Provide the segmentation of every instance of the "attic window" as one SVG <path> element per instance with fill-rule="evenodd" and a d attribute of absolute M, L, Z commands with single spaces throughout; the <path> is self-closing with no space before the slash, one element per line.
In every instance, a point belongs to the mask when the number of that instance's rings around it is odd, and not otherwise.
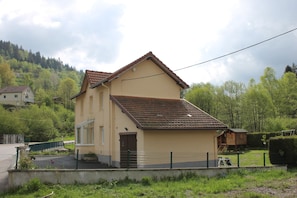
<path fill-rule="evenodd" d="M 192 117 L 192 115 L 191 114 L 187 114 L 188 117 Z"/>

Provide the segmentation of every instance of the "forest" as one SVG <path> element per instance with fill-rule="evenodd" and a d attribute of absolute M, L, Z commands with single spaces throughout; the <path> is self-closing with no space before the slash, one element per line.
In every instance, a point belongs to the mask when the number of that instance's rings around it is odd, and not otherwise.
<path fill-rule="evenodd" d="M 24 108 L 17 108 L 13 110 L 9 110 L 4 106 L 0 106 L 0 134 L 24 134 L 25 139 L 32 141 L 47 141 L 55 138 L 74 134 L 74 102 L 69 98 L 78 92 L 84 73 L 83 71 L 77 71 L 72 67 L 67 64 L 63 64 L 62 60 L 57 60 L 53 58 L 46 58 L 38 52 L 34 53 L 23 49 L 17 45 L 4 41 L 0 41 L 0 89 L 9 86 L 16 86 L 25 85 L 30 87 L 34 93 L 35 104 L 29 106 Z"/>
<path fill-rule="evenodd" d="M 22 47 L 9 42 L 0 40 L 0 88 L 15 85 L 27 85 L 33 90 L 35 97 L 35 104 L 29 106 L 25 108 L 18 108 L 10 110 L 0 105 L 0 134 L 24 134 L 25 138 L 31 141 L 47 141 L 59 137 L 74 135 L 74 101 L 69 99 L 77 93 L 84 75 L 84 71 L 78 71 L 73 67 L 53 58 L 46 58 L 39 52 L 34 53 L 23 49 Z M 209 83 L 200 83 L 194 84 L 187 90 L 183 94 L 186 99 L 206 112 L 225 123 L 231 128 L 243 128 L 251 132 L 270 132 L 297 128 L 297 81 L 296 77 L 297 67 L 294 63 L 290 66 L 284 66 L 284 73 L 281 78 L 277 79 L 274 70 L 267 66 L 257 84 L 254 78 L 246 85 L 240 82 L 228 81 L 218 87 Z"/>
<path fill-rule="evenodd" d="M 190 89 L 185 94 L 185 98 L 206 112 L 225 123 L 231 128 L 243 128 L 251 132 L 274 132 L 289 129 L 297 129 L 297 123 L 296 119 L 297 115 L 297 91 L 296 66 L 294 63 L 290 66 L 284 66 L 284 74 L 277 80 L 275 72 L 270 66 L 265 69 L 257 84 L 255 79 L 250 79 L 248 85 L 239 82 L 229 81 L 220 86 L 215 86 L 209 83 L 201 83 L 192 85 Z"/>

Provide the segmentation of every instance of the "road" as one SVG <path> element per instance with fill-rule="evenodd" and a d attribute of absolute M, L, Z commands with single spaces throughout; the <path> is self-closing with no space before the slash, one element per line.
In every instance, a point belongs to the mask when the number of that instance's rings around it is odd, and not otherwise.
<path fill-rule="evenodd" d="M 16 161 L 16 151 L 17 151 L 16 147 L 20 146 L 24 146 L 24 144 L 0 144 L 0 192 L 3 192 L 8 189 L 8 174 L 7 170 L 13 167 Z"/>

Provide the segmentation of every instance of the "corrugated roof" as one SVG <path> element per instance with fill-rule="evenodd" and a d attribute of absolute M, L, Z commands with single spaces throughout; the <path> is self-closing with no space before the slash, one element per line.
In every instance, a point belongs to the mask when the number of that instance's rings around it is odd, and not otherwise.
<path fill-rule="evenodd" d="M 131 120 L 133 120 L 137 126 L 142 129 L 160 130 L 165 129 L 204 129 L 209 130 L 226 129 L 227 126 L 215 118 L 193 105 L 187 101 L 182 99 L 168 99 L 146 98 L 139 97 L 121 96 L 111 96 L 111 100 L 115 102 L 119 106 L 123 112 L 129 116 Z"/>
<path fill-rule="evenodd" d="M 248 131 L 244 129 L 238 128 L 230 128 L 229 130 L 236 133 L 247 133 Z"/>
<path fill-rule="evenodd" d="M 0 88 L 0 93 L 21 93 L 28 88 L 30 87 L 26 86 L 7 86 L 9 87 L 5 87 L 1 89 Z"/>

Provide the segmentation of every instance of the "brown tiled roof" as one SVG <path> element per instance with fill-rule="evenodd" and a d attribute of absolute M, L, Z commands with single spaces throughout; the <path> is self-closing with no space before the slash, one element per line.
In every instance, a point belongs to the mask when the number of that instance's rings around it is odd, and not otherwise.
<path fill-rule="evenodd" d="M 98 86 L 103 82 L 109 82 L 118 77 L 127 71 L 132 68 L 137 64 L 141 63 L 141 62 L 146 60 L 150 60 L 152 61 L 162 69 L 164 73 L 165 73 L 175 80 L 177 84 L 178 84 L 184 89 L 189 88 L 189 85 L 182 80 L 160 60 L 151 52 L 148 52 L 148 53 L 139 58 L 131 63 L 121 68 L 110 75 L 105 79 L 101 81 L 96 83 L 93 87 L 97 87 Z"/>
<path fill-rule="evenodd" d="M 10 86 L 0 89 L 0 93 L 21 93 L 29 87 L 27 86 Z"/>
<path fill-rule="evenodd" d="M 111 96 L 111 100 L 116 103 L 127 116 L 136 124 L 138 128 L 145 129 L 157 130 L 168 129 L 204 129 L 208 130 L 213 129 L 225 129 L 228 127 L 221 122 L 200 109 L 193 105 L 187 101 L 182 99 L 168 99 L 146 98 L 139 97 L 121 96 Z"/>
<path fill-rule="evenodd" d="M 113 73 L 103 72 L 88 70 L 86 70 L 85 73 L 84 80 L 83 78 L 83 83 L 82 85 L 79 93 L 71 97 L 71 99 L 73 99 L 85 93 L 86 91 L 84 85 L 84 83 L 88 83 L 92 86 L 93 86 L 97 83 L 103 81 L 101 80 L 105 79 Z"/>
<path fill-rule="evenodd" d="M 88 79 L 88 80 L 91 85 L 92 86 L 97 83 L 105 79 L 113 73 L 103 72 L 101 72 L 89 70 L 86 70 L 86 75 Z"/>

